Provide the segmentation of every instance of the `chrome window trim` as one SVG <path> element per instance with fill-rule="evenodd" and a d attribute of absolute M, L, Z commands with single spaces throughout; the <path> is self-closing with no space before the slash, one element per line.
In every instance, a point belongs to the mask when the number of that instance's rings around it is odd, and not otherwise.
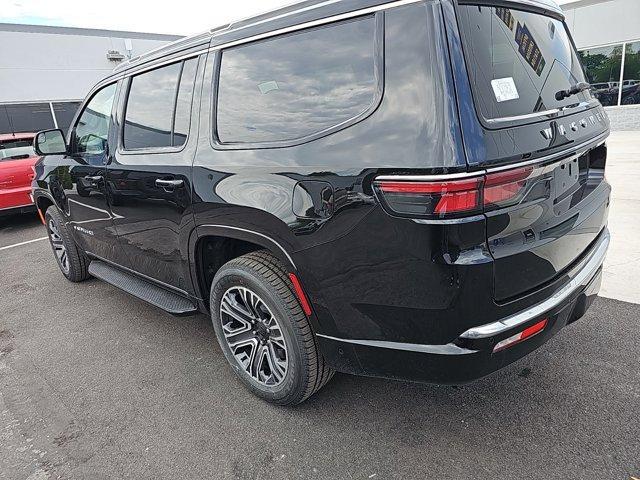
<path fill-rule="evenodd" d="M 282 28 L 236 40 L 211 46 L 209 50 L 214 51 L 220 50 L 234 46 L 259 40 L 312 27 L 319 26 L 373 13 L 415 3 L 420 3 L 427 0 L 400 0 L 396 1 L 341 14 L 335 15 Z M 224 33 L 231 33 L 237 30 L 231 29 Z M 264 22 L 273 20 L 271 18 L 263 20 Z M 297 12 L 297 11 L 284 15 L 287 16 Z M 238 30 L 247 27 L 239 27 Z M 211 41 L 215 41 L 215 35 Z"/>
<path fill-rule="evenodd" d="M 607 131 L 572 148 L 571 154 L 564 151 L 538 158 L 507 165 L 497 166 L 471 172 L 467 172 L 451 174 L 417 175 L 381 175 L 375 178 L 375 181 L 437 181 L 456 180 L 476 177 L 490 173 L 514 169 L 530 165 L 546 163 L 558 159 L 564 159 L 579 156 L 587 150 L 591 148 L 595 148 L 603 144 L 609 132 Z"/>

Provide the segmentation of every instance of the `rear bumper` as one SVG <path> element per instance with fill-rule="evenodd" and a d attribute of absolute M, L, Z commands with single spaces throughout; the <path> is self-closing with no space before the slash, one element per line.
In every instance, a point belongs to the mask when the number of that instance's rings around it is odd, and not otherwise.
<path fill-rule="evenodd" d="M 331 365 L 338 370 L 348 373 L 444 384 L 465 383 L 489 374 L 519 359 L 541 346 L 566 325 L 582 317 L 595 298 L 600 288 L 602 266 L 610 240 L 609 232 L 605 229 L 582 261 L 567 273 L 569 280 L 546 299 L 522 311 L 499 320 L 466 330 L 452 342 L 441 345 L 433 345 L 339 338 L 317 333 L 317 338 L 323 353 Z M 499 342 L 519 332 L 545 318 L 549 319 L 546 328 L 539 334 L 509 348 L 493 353 L 494 346 Z"/>

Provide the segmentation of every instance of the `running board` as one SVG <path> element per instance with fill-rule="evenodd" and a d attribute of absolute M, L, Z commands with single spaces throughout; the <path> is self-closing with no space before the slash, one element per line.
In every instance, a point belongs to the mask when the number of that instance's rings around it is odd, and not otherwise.
<path fill-rule="evenodd" d="M 155 285 L 149 281 L 104 262 L 99 260 L 92 260 L 88 268 L 88 272 L 93 276 L 123 290 L 132 295 L 174 315 L 189 315 L 197 312 L 197 307 L 187 298 L 179 294 Z"/>

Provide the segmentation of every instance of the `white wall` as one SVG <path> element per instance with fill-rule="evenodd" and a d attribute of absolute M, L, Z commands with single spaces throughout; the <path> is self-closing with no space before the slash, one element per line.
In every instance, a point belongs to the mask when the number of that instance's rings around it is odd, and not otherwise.
<path fill-rule="evenodd" d="M 84 29 L 76 30 L 87 34 L 68 34 L 74 29 L 59 29 L 65 34 L 42 33 L 19 31 L 11 31 L 0 29 L 0 103 L 25 101 L 82 99 L 93 85 L 112 72 L 117 63 L 106 59 L 106 55 L 109 50 L 116 50 L 126 55 L 124 37 L 111 36 L 107 31 L 100 36 L 87 33 Z M 168 36 L 166 40 L 137 38 L 130 39 L 133 48 L 132 55 L 135 56 L 168 43 L 174 39 Z M 112 32 L 125 35 L 127 32 Z"/>
<path fill-rule="evenodd" d="M 562 6 L 566 16 L 566 20 L 578 48 L 582 48 L 627 41 L 640 40 L 640 0 L 611 0 L 607 1 L 579 0 Z"/>

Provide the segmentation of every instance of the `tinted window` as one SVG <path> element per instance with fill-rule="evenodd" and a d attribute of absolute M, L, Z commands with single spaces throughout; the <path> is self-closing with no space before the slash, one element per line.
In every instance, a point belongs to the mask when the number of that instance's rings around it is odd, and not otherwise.
<path fill-rule="evenodd" d="M 25 104 L 12 104 L 0 106 L 0 133 L 25 132 L 36 132 L 41 130 L 54 128 L 54 124 L 49 103 L 29 103 Z"/>
<path fill-rule="evenodd" d="M 178 63 L 132 77 L 126 110 L 123 142 L 126 149 L 135 149 L 171 146 L 171 128 L 175 99 L 179 76 L 182 64 Z"/>
<path fill-rule="evenodd" d="M 184 63 L 176 104 L 174 127 L 174 133 L 173 146 L 179 146 L 184 144 L 188 135 L 190 124 L 192 99 L 196 73 L 198 63 L 197 59 L 190 59 Z"/>
<path fill-rule="evenodd" d="M 326 130 L 349 120 L 367 110 L 372 104 L 376 96 L 377 83 L 375 71 L 375 17 L 368 18 L 318 28 L 225 50 L 222 56 L 218 92 L 217 121 L 217 133 L 221 142 L 264 142 L 293 140 Z"/>
<path fill-rule="evenodd" d="M 191 103 L 197 65 L 197 59 L 192 59 L 187 61 L 174 64 L 132 77 L 126 109 L 123 143 L 126 150 L 178 146 L 183 145 L 186 140 L 190 123 Z"/>
<path fill-rule="evenodd" d="M 561 21 L 539 14 L 501 7 L 464 5 L 459 8 L 461 25 L 464 33 L 465 51 L 476 102 L 485 118 L 490 119 L 531 114 L 588 100 L 590 94 L 586 92 L 558 101 L 554 96 L 561 90 L 566 90 L 585 79 L 577 56 L 564 25 Z"/>
<path fill-rule="evenodd" d="M 595 48 L 582 51 L 580 53 L 581 60 L 584 66 L 588 80 L 592 86 L 592 92 L 604 106 L 618 105 L 619 83 L 621 70 L 622 52 L 622 45 L 614 45 L 614 46 Z"/>
<path fill-rule="evenodd" d="M 112 107 L 116 90 L 116 84 L 111 84 L 96 93 L 87 105 L 80 116 L 76 125 L 73 140 L 76 153 L 101 154 L 106 152 Z"/>

